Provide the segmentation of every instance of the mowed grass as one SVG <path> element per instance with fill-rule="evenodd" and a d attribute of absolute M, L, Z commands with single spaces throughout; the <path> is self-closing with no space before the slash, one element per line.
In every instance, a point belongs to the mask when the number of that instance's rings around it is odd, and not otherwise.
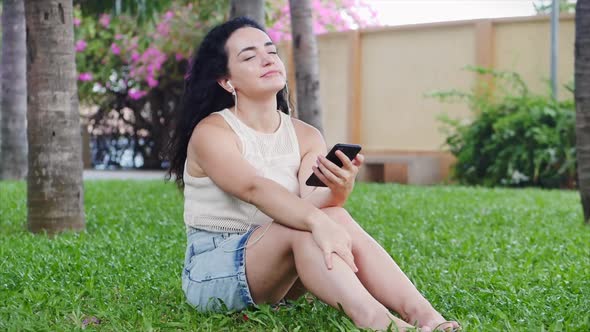
<path fill-rule="evenodd" d="M 86 231 L 79 234 L 67 233 L 51 239 L 43 235 L 32 235 L 26 231 L 26 185 L 22 182 L 0 182 L 0 331 L 11 331 L 217 331 L 354 331 L 354 325 L 341 313 L 316 301 L 309 303 L 303 300 L 277 311 L 267 306 L 241 313 L 200 314 L 184 302 L 180 279 L 186 240 L 182 218 L 182 197 L 172 184 L 159 181 L 96 181 L 85 183 Z M 358 184 L 346 207 L 363 227 L 383 245 L 424 295 L 448 318 L 459 320 L 466 331 L 590 331 L 590 227 L 583 225 L 578 193 L 561 191 L 487 189 L 456 187 L 417 187 L 394 185 Z"/>

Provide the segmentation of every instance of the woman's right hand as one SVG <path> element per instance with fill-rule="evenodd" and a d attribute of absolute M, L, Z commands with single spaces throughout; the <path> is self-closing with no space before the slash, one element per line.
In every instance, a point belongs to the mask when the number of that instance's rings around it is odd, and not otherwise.
<path fill-rule="evenodd" d="M 327 268 L 330 270 L 333 268 L 333 254 L 337 255 L 341 258 L 349 265 L 353 272 L 358 272 L 358 269 L 354 261 L 354 257 L 352 253 L 352 239 L 346 230 L 341 226 L 322 213 L 324 216 L 312 224 L 311 231 L 313 237 L 323 253 Z"/>

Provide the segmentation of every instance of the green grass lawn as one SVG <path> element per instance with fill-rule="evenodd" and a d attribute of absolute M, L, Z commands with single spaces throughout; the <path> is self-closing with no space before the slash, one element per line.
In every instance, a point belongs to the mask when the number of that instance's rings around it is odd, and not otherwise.
<path fill-rule="evenodd" d="M 0 331 L 53 331 L 90 330 L 114 331 L 227 330 L 252 331 L 321 331 L 354 330 L 352 323 L 339 312 L 316 301 L 309 304 L 305 301 L 274 311 L 268 306 L 244 313 L 201 315 L 185 303 L 180 281 L 185 244 L 181 196 L 174 186 L 157 181 L 97 181 L 85 183 L 85 204 L 87 230 L 80 234 L 64 234 L 52 239 L 26 232 L 26 187 L 24 183 L 0 182 Z M 583 225 L 577 192 L 529 190 L 508 190 L 453 187 L 417 187 L 394 185 L 358 184 L 347 206 L 352 215 L 384 246 L 423 293 L 446 318 L 459 320 L 467 331 L 590 331 L 590 227 Z"/>

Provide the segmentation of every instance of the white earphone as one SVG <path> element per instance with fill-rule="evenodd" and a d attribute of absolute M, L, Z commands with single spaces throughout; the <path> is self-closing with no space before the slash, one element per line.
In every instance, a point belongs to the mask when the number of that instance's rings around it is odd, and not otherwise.
<path fill-rule="evenodd" d="M 229 86 L 230 87 L 231 87 L 233 91 L 231 92 L 234 93 L 235 93 L 235 89 L 232 85 L 230 81 L 228 79 L 227 83 Z"/>

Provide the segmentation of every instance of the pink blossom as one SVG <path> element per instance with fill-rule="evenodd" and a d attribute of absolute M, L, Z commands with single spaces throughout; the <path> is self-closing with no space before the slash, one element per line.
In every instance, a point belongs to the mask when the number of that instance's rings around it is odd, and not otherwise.
<path fill-rule="evenodd" d="M 147 93 L 146 91 L 138 90 L 134 88 L 133 88 L 129 90 L 128 94 L 131 99 L 136 100 L 137 100 L 147 95 Z"/>
<path fill-rule="evenodd" d="M 110 15 L 106 14 L 101 14 L 99 19 L 99 23 L 105 28 L 107 28 L 109 26 L 111 18 L 110 19 Z"/>
<path fill-rule="evenodd" d="M 86 40 L 78 40 L 75 45 L 75 51 L 78 52 L 82 52 L 86 49 L 87 45 L 88 44 L 84 41 Z"/>
<path fill-rule="evenodd" d="M 116 55 L 119 55 L 121 51 L 119 47 L 116 43 L 112 43 L 111 48 L 112 53 Z"/>
<path fill-rule="evenodd" d="M 174 16 L 174 12 L 170 11 L 167 11 L 165 15 L 165 19 L 167 19 L 168 20 L 173 18 Z"/>
<path fill-rule="evenodd" d="M 134 61 L 134 65 L 130 72 L 130 76 L 137 80 L 145 80 L 150 87 L 155 87 L 160 83 L 153 78 L 156 76 L 161 69 L 163 64 L 167 60 L 167 55 L 160 50 L 154 47 L 150 47 L 145 50 L 143 54 L 139 55 L 136 61 Z M 134 56 L 132 53 L 132 60 Z"/>
<path fill-rule="evenodd" d="M 148 76 L 146 80 L 147 80 L 148 86 L 152 88 L 157 86 L 159 83 L 158 81 L 151 76 Z"/>
<path fill-rule="evenodd" d="M 283 22 L 279 21 L 277 21 L 273 27 L 275 29 L 280 31 L 283 30 L 284 26 L 283 28 Z"/>
<path fill-rule="evenodd" d="M 177 62 L 182 60 L 184 59 L 184 55 L 181 53 L 177 52 L 175 55 L 175 59 Z"/>
<path fill-rule="evenodd" d="M 120 34 L 116 34 L 115 36 L 115 40 L 121 40 L 123 37 L 124 36 Z"/>
<path fill-rule="evenodd" d="M 79 27 L 81 23 L 81 20 L 79 18 L 75 17 L 74 16 L 73 23 L 75 27 Z"/>
<path fill-rule="evenodd" d="M 79 80 L 84 82 L 91 81 L 93 78 L 92 74 L 88 72 L 84 72 L 79 74 L 78 79 Z"/>
<path fill-rule="evenodd" d="M 283 6 L 280 11 L 283 16 L 286 15 L 290 13 L 290 9 L 288 3 L 287 5 Z"/>
<path fill-rule="evenodd" d="M 170 28 L 169 24 L 165 22 L 162 22 L 158 24 L 156 29 L 159 34 L 164 37 L 168 36 L 170 29 Z"/>
<path fill-rule="evenodd" d="M 313 26 L 313 30 L 315 34 L 320 34 L 326 32 L 326 28 L 318 22 L 316 21 L 314 21 Z"/>
<path fill-rule="evenodd" d="M 133 62 L 137 62 L 139 60 L 140 56 L 140 55 L 137 51 L 133 51 L 131 55 L 131 58 Z"/>
<path fill-rule="evenodd" d="M 271 40 L 275 42 L 275 43 L 281 41 L 280 35 L 281 35 L 279 31 L 272 27 L 267 30 L 267 33 Z"/>

